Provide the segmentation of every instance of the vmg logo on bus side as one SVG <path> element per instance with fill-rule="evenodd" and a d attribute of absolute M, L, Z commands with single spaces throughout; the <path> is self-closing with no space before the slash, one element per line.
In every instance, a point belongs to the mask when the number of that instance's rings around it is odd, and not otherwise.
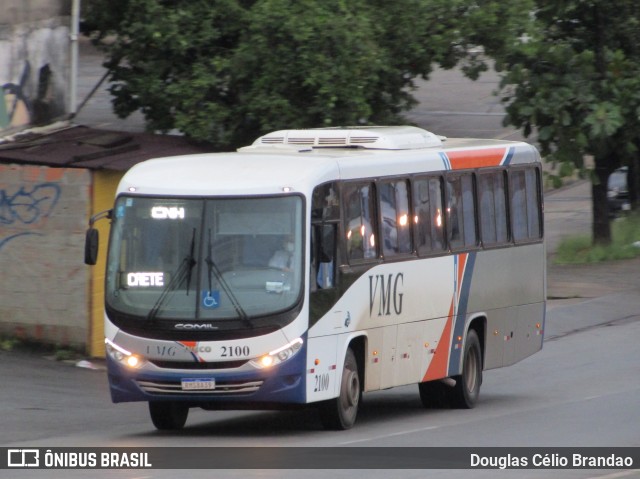
<path fill-rule="evenodd" d="M 381 274 L 369 276 L 370 294 L 370 316 L 374 314 L 374 310 L 377 306 L 377 316 L 388 316 L 392 314 L 399 315 L 402 313 L 403 295 L 402 289 L 404 281 L 404 277 L 403 273 L 390 274 L 386 275 Z"/>

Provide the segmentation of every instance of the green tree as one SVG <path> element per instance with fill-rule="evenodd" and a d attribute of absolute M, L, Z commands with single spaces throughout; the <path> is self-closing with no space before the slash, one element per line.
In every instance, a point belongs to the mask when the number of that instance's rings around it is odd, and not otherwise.
<path fill-rule="evenodd" d="M 543 156 L 582 168 L 585 155 L 592 155 L 596 164 L 592 180 L 593 216 L 593 238 L 596 243 L 609 243 L 611 239 L 610 222 L 607 198 L 607 180 L 612 171 L 621 165 L 634 163 L 639 142 L 640 108 L 640 4 L 632 0 L 537 0 L 534 22 L 528 36 L 505 50 L 497 67 L 503 70 L 504 100 L 507 104 L 507 122 L 523 129 L 525 136 L 536 131 Z"/>
<path fill-rule="evenodd" d="M 521 29 L 522 13 L 531 0 L 498 1 L 442 0 L 187 0 L 93 0 L 85 5 L 86 28 L 106 54 L 115 112 L 123 117 L 141 109 L 149 130 L 167 131 L 177 129 L 197 140 L 206 141 L 219 148 L 230 148 L 245 144 L 261 134 L 273 129 L 362 124 L 391 124 L 403 121 L 400 114 L 416 104 L 412 95 L 413 81 L 418 75 L 427 78 L 434 64 L 451 67 L 461 62 L 465 71 L 473 77 L 487 66 L 469 53 L 469 47 L 483 44 L 488 53 L 503 49 Z"/>
<path fill-rule="evenodd" d="M 237 46 L 233 60 L 233 84 L 237 93 L 238 103 L 233 114 L 237 118 L 230 127 L 236 132 L 231 141 L 235 143 L 249 140 L 266 131 L 282 128 L 301 128 L 313 126 L 332 126 L 342 124 L 355 124 L 387 119 L 389 113 L 383 109 L 376 111 L 371 102 L 372 95 L 377 94 L 376 85 L 380 72 L 385 68 L 385 51 L 376 43 L 374 27 L 368 15 L 358 15 L 357 11 L 365 8 L 365 2 L 357 0 L 327 0 L 320 2 L 313 0 L 264 0 L 256 3 L 248 12 L 248 26 Z"/>
<path fill-rule="evenodd" d="M 89 30 L 96 44 L 106 53 L 105 67 L 109 70 L 114 110 L 121 118 L 139 110 L 144 114 L 147 128 L 152 131 L 182 130 L 190 137 L 220 145 L 225 143 L 231 134 L 228 125 L 239 98 L 232 81 L 233 74 L 232 61 L 242 33 L 248 26 L 247 11 L 238 0 L 181 0 L 169 1 L 147 0 L 118 0 L 115 9 L 111 0 L 95 0 L 86 5 L 85 15 Z"/>

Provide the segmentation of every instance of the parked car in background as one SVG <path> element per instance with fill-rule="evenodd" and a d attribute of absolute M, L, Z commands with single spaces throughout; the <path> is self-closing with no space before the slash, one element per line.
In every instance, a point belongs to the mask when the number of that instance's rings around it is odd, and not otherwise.
<path fill-rule="evenodd" d="M 614 215 L 622 211 L 629 211 L 631 208 L 628 184 L 628 167 L 624 166 L 615 170 L 610 176 L 608 180 L 608 192 L 607 192 L 610 214 Z"/>

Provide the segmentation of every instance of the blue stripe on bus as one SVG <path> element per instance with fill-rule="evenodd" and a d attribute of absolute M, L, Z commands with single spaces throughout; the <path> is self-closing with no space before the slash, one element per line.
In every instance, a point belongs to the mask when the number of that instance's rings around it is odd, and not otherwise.
<path fill-rule="evenodd" d="M 448 157 L 445 152 L 440 152 L 439 155 L 443 162 L 445 170 L 451 170 L 452 168 L 451 163 Z"/>
<path fill-rule="evenodd" d="M 515 153 L 515 147 L 510 147 L 505 158 L 502 163 L 503 166 L 509 165 L 512 160 Z"/>
<path fill-rule="evenodd" d="M 448 371 L 449 375 L 456 375 L 460 373 L 460 368 L 462 353 L 462 347 L 454 348 L 455 344 L 459 343 L 456 337 L 464 337 L 465 323 L 468 307 L 471 283 L 476 256 L 476 252 L 470 252 L 468 255 L 462 281 L 462 284 L 458 284 L 459 294 L 457 291 L 458 302 L 452 336 L 452 340 Z"/>

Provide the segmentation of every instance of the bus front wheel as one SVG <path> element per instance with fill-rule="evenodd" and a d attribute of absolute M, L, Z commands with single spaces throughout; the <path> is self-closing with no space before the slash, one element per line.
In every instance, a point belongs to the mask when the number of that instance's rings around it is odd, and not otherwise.
<path fill-rule="evenodd" d="M 470 409 L 474 407 L 477 402 L 482 381 L 482 355 L 480 343 L 478 336 L 475 330 L 471 329 L 468 332 L 463 355 L 463 365 L 462 374 L 454 377 L 456 383 L 452 391 L 451 398 L 453 407 L 465 409 Z"/>
<path fill-rule="evenodd" d="M 185 424 L 188 416 L 189 408 L 185 405 L 175 402 L 163 402 L 151 401 L 149 404 L 149 411 L 152 422 L 158 430 L 177 430 L 182 428 Z"/>
<path fill-rule="evenodd" d="M 350 429 L 355 423 L 362 392 L 356 357 L 351 348 L 348 348 L 342 374 L 339 397 L 326 401 L 320 404 L 319 410 L 322 423 L 325 429 L 338 430 L 343 430 Z"/>

